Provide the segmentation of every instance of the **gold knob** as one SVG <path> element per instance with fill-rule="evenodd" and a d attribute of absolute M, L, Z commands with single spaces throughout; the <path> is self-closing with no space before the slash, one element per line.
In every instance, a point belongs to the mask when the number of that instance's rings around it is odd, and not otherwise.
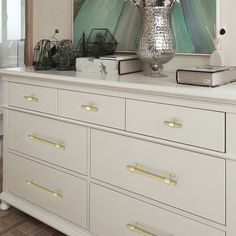
<path fill-rule="evenodd" d="M 86 105 L 81 105 L 81 109 L 83 109 L 90 112 L 98 112 L 98 107 L 95 106 L 95 104 L 91 103 Z"/>
<path fill-rule="evenodd" d="M 183 125 L 176 119 L 171 119 L 173 120 L 165 121 L 164 120 L 163 124 L 171 128 L 182 128 Z"/>
<path fill-rule="evenodd" d="M 39 98 L 38 98 L 33 95 L 29 96 L 24 96 L 24 99 L 30 102 L 39 102 Z"/>

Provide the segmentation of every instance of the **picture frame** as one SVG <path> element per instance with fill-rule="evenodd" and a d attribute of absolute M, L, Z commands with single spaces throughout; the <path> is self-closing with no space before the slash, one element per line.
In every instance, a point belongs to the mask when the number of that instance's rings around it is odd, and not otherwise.
<path fill-rule="evenodd" d="M 118 42 L 117 51 L 120 52 L 135 52 L 141 23 L 140 10 L 129 1 L 119 0 L 73 0 L 73 37 L 74 47 L 78 44 L 82 32 L 88 35 L 93 28 L 108 28 Z M 210 55 L 214 49 L 214 45 L 211 38 L 217 38 L 220 27 L 220 0 L 179 0 L 185 6 L 184 11 L 186 12 L 190 6 L 190 2 L 193 10 L 192 14 L 186 15 L 185 14 L 184 19 L 190 19 L 191 21 L 184 24 L 182 15 L 182 20 L 175 20 L 176 15 L 181 14 L 181 9 L 183 6 L 178 6 L 176 2 L 173 12 L 172 25 L 176 41 L 176 54 L 193 55 Z M 201 19 L 201 21 L 194 24 L 194 17 L 196 20 L 196 14 L 200 14 L 197 19 Z M 185 32 L 185 37 L 180 36 Z M 80 5 L 79 9 L 75 7 L 79 5 Z M 189 32 L 188 39 L 186 36 Z M 118 18 L 119 22 L 115 22 Z M 204 27 L 204 19 L 206 25 Z M 198 31 L 194 32 L 195 28 Z"/>

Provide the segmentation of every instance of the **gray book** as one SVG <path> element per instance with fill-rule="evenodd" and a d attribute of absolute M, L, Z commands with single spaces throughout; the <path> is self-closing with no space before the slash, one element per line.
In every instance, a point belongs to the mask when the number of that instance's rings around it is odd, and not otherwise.
<path fill-rule="evenodd" d="M 200 67 L 197 67 L 185 69 L 178 69 L 176 72 L 176 77 L 177 83 L 182 84 L 197 85 L 199 86 L 214 87 L 230 83 L 234 81 L 236 81 L 236 67 L 214 66 L 204 66 Z"/>

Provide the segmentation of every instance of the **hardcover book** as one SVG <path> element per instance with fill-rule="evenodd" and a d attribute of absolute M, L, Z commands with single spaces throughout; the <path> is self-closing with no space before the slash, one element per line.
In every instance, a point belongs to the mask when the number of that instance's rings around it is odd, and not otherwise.
<path fill-rule="evenodd" d="M 197 67 L 185 69 L 178 69 L 176 72 L 176 79 L 178 84 L 183 84 L 196 85 L 210 87 L 214 87 L 222 85 L 236 81 L 236 67 L 214 66 L 204 66 L 202 67 Z"/>
<path fill-rule="evenodd" d="M 91 73 L 97 73 L 115 75 L 121 75 L 138 72 L 142 71 L 142 64 L 137 55 L 113 55 L 111 56 L 106 56 L 98 58 L 77 58 L 76 61 L 76 69 L 78 72 Z"/>

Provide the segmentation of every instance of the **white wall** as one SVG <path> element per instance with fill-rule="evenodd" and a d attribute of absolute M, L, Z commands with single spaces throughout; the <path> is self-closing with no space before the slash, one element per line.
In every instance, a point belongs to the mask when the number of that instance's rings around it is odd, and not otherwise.
<path fill-rule="evenodd" d="M 33 9 L 34 13 L 33 22 L 33 40 L 34 46 L 40 39 L 51 39 L 51 37 L 54 33 L 55 29 L 59 29 L 59 34 L 57 35 L 58 39 L 71 39 L 72 35 L 72 0 L 33 0 L 33 4 L 34 8 Z"/>
<path fill-rule="evenodd" d="M 236 10 L 235 12 L 236 6 L 236 1 L 234 0 L 221 0 L 221 26 L 226 29 L 226 34 L 222 38 L 222 49 L 226 65 L 236 66 L 236 22 L 235 24 L 236 18 Z"/>

